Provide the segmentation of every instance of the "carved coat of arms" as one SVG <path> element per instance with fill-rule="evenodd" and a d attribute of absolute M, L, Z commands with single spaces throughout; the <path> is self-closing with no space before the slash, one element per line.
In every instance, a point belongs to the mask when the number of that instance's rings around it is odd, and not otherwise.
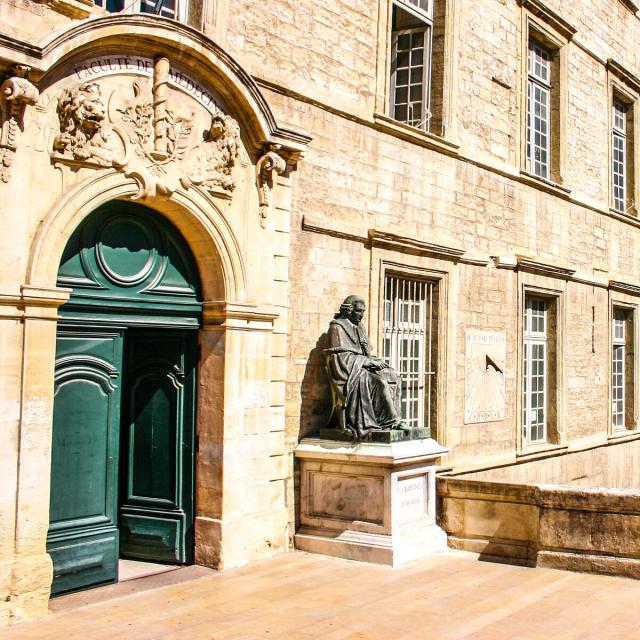
<path fill-rule="evenodd" d="M 154 62 L 152 91 L 146 91 L 144 83 L 132 82 L 130 96 L 114 92 L 109 96 L 103 95 L 103 87 L 96 81 L 86 82 L 64 90 L 58 101 L 57 110 L 61 132 L 54 139 L 52 155 L 53 160 L 74 166 L 113 167 L 123 170 L 127 176 L 135 177 L 141 191 L 134 197 L 145 197 L 158 193 L 171 194 L 180 184 L 185 188 L 195 184 L 219 195 L 230 196 L 235 187 L 232 170 L 236 163 L 240 148 L 240 129 L 235 120 L 219 110 L 214 111 L 207 127 L 195 126 L 194 112 L 183 113 L 176 110 L 185 104 L 172 105 L 168 87 L 170 66 L 167 58 L 159 57 Z"/>

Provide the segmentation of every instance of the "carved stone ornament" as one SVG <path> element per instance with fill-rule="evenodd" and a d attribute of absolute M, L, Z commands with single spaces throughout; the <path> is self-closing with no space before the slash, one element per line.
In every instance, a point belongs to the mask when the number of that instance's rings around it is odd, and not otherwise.
<path fill-rule="evenodd" d="M 5 183 L 9 181 L 11 165 L 18 146 L 20 134 L 22 130 L 24 112 L 27 105 L 35 105 L 39 97 L 39 93 L 37 89 L 27 78 L 30 68 L 22 65 L 15 65 L 14 70 L 14 75 L 6 79 L 0 87 L 0 115 L 1 119 L 0 140 L 0 179 Z"/>
<path fill-rule="evenodd" d="M 232 171 L 237 159 L 240 147 L 240 128 L 234 119 L 218 110 L 214 111 L 207 129 L 195 125 L 196 118 L 194 112 L 180 113 L 171 102 L 168 87 L 170 76 L 170 61 L 163 56 L 154 59 L 151 92 L 146 81 L 132 83 L 129 97 L 114 90 L 106 101 L 102 94 L 102 88 L 98 82 L 84 83 L 64 91 L 58 102 L 58 113 L 60 121 L 60 134 L 55 138 L 52 159 L 66 164 L 93 167 L 115 167 L 136 180 L 140 189 L 133 199 L 149 197 L 159 193 L 169 195 L 181 185 L 186 189 L 193 185 L 200 186 L 217 195 L 229 198 L 235 187 Z"/>
<path fill-rule="evenodd" d="M 274 186 L 275 174 L 282 175 L 286 169 L 286 161 L 279 155 L 280 145 L 272 144 L 267 144 L 265 154 L 258 161 L 256 165 L 256 175 L 259 197 L 259 207 L 261 222 L 261 227 L 265 227 L 267 216 L 271 207 L 271 193 Z"/>

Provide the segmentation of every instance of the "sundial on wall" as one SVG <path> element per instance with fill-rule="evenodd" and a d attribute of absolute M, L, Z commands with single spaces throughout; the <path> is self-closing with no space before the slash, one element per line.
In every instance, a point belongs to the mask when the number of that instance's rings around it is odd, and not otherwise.
<path fill-rule="evenodd" d="M 484 422 L 499 421 L 504 419 L 505 406 L 505 367 L 506 343 L 505 334 L 500 332 L 487 332 L 472 330 L 466 330 L 465 335 L 465 414 L 464 422 L 467 424 Z"/>

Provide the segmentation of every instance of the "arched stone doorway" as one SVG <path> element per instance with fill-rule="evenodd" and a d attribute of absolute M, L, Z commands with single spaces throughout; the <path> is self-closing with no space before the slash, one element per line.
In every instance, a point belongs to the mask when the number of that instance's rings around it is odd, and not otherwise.
<path fill-rule="evenodd" d="M 183 565 L 194 560 L 194 450 L 197 362 L 197 336 L 202 308 L 199 277 L 190 249 L 176 228 L 149 208 L 131 202 L 111 201 L 91 213 L 73 233 L 62 256 L 56 284 L 73 289 L 68 302 L 60 310 L 56 344 L 51 480 L 50 523 L 46 546 L 54 565 L 52 595 L 117 581 L 119 557 Z"/>

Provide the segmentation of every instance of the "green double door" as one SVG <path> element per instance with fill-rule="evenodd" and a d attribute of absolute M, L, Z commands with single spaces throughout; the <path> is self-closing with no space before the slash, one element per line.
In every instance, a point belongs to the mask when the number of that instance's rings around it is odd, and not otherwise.
<path fill-rule="evenodd" d="M 97 212 L 78 233 L 80 240 L 62 259 L 59 284 L 74 286 L 70 301 L 63 308 L 57 336 L 52 445 L 50 515 L 47 549 L 54 563 L 53 595 L 117 581 L 119 557 L 175 564 L 191 563 L 193 558 L 194 446 L 197 347 L 196 286 L 187 287 L 186 248 L 182 247 L 184 260 L 180 262 L 167 248 L 167 232 L 178 233 L 140 208 L 135 208 L 134 231 L 145 230 L 147 245 L 126 230 L 130 205 L 123 204 Z M 174 268 L 171 294 L 158 290 L 158 284 L 176 264 L 186 283 L 179 302 L 189 297 L 186 314 L 172 314 L 165 306 L 169 295 L 179 295 Z M 122 257 L 128 260 L 121 269 L 129 276 L 136 259 L 150 272 L 134 286 L 131 277 L 121 285 L 113 275 Z M 110 257 L 110 278 L 101 278 L 98 251 Z M 80 265 L 101 287 L 85 284 L 74 270 Z M 146 265 L 154 249 L 155 273 Z M 157 224 L 162 234 L 153 242 Z M 113 234 L 114 223 L 123 233 Z M 80 262 L 72 259 L 78 253 Z"/>

